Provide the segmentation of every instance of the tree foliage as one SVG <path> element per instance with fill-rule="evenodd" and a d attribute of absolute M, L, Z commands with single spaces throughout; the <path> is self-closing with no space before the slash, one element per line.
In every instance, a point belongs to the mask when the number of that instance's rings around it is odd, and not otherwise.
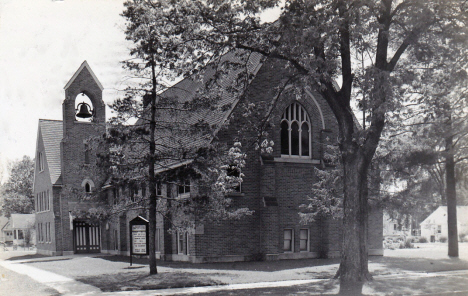
<path fill-rule="evenodd" d="M 25 214 L 34 213 L 34 197 L 32 189 L 34 174 L 34 160 L 27 156 L 22 156 L 24 157 L 20 160 L 13 162 L 9 165 L 9 179 L 0 187 L 1 203 L 1 210 L 2 214 L 8 217 L 13 213 Z"/>
<path fill-rule="evenodd" d="M 425 80 L 434 74 L 434 69 L 441 69 L 440 58 L 457 57 L 459 47 L 453 44 L 466 42 L 466 3 L 462 1 L 420 1 L 410 0 L 402 1 L 380 0 L 345 1 L 341 0 L 285 1 L 281 16 L 275 23 L 261 23 L 259 13 L 280 3 L 274 0 L 254 1 L 196 1 L 135 0 L 131 3 L 149 5 L 148 11 L 157 10 L 158 16 L 170 23 L 167 28 L 159 25 L 159 30 L 168 32 L 175 43 L 170 56 L 182 61 L 175 73 L 189 75 L 195 73 L 205 66 L 206 62 L 232 49 L 241 49 L 283 61 L 291 71 L 284 81 L 290 81 L 300 88 L 312 87 L 317 88 L 332 110 L 338 121 L 339 133 L 339 145 L 343 166 L 344 198 L 344 229 L 342 259 L 339 272 L 343 282 L 362 280 L 369 277 L 367 265 L 367 228 L 368 172 L 388 116 L 392 111 L 400 109 L 404 100 L 423 85 Z M 353 104 L 358 102 L 364 112 L 364 129 L 358 129 L 354 121 Z M 172 30 L 174 24 L 180 29 Z"/>

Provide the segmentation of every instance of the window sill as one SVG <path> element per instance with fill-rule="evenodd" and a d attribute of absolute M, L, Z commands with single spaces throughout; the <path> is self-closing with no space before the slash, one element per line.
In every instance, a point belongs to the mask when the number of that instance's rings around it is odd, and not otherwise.
<path fill-rule="evenodd" d="M 245 195 L 245 193 L 239 192 L 229 192 L 231 193 L 227 193 L 226 196 L 229 197 L 244 197 Z"/>
<path fill-rule="evenodd" d="M 190 197 L 190 193 L 182 193 L 184 194 L 179 194 L 177 195 L 177 199 L 185 199 Z"/>
<path fill-rule="evenodd" d="M 274 162 L 285 163 L 299 163 L 316 164 L 320 164 L 320 160 L 316 159 L 305 158 L 295 157 L 285 156 L 281 156 L 283 157 L 276 157 L 274 158 Z"/>

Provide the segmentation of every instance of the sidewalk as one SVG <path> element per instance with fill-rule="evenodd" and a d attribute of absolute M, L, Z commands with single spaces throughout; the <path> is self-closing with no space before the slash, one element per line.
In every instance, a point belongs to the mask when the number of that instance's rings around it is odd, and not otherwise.
<path fill-rule="evenodd" d="M 117 256 L 107 256 L 99 254 L 98 256 L 86 255 L 54 257 L 29 256 L 12 258 L 8 261 L 0 261 L 1 265 L 16 272 L 26 274 L 35 280 L 48 285 L 65 295 L 163 295 L 209 293 L 222 294 L 236 289 L 236 294 L 244 289 L 255 289 L 256 293 L 264 290 L 283 291 L 287 294 L 296 289 L 313 289 L 314 293 L 336 294 L 339 288 L 338 281 L 330 280 L 336 272 L 339 260 L 335 259 L 290 260 L 271 262 L 249 262 L 198 264 L 158 261 L 158 274 L 149 276 L 149 269 L 145 259 L 135 259 L 132 268 L 129 267 L 128 258 Z M 386 295 L 384 291 L 390 291 L 395 288 L 410 293 L 420 291 L 429 277 L 434 278 L 431 282 L 443 283 L 461 291 L 468 291 L 468 244 L 460 244 L 460 258 L 452 259 L 446 256 L 446 245 L 425 244 L 418 249 L 386 250 L 385 257 L 370 257 L 369 268 L 376 280 L 362 287 L 362 292 L 371 295 Z M 448 278 L 456 280 L 461 285 L 454 285 Z"/>

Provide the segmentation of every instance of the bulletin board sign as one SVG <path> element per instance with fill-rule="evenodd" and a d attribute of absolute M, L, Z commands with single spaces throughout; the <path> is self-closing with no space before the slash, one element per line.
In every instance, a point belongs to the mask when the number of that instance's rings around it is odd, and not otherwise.
<path fill-rule="evenodd" d="M 149 248 L 148 244 L 149 240 L 149 221 L 140 216 L 139 216 L 130 221 L 129 229 L 131 233 L 130 238 L 130 255 L 149 255 Z"/>

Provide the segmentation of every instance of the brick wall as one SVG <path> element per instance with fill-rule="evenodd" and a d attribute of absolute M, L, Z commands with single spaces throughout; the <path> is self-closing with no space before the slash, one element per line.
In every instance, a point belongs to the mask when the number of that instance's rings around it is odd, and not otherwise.
<path fill-rule="evenodd" d="M 320 165 L 323 151 L 325 147 L 320 144 L 332 144 L 337 138 L 337 123 L 331 110 L 322 97 L 311 89 L 297 96 L 291 87 L 281 95 L 273 110 L 271 118 L 273 126 L 268 133 L 275 144 L 273 153 L 260 161 L 259 151 L 248 151 L 247 166 L 242 170 L 245 175 L 242 186 L 243 196 L 235 198 L 235 206 L 246 206 L 255 211 L 253 216 L 244 218 L 239 221 L 225 221 L 216 223 L 204 224 L 204 233 L 195 235 L 195 248 L 193 256 L 209 261 L 211 257 L 225 257 L 241 255 L 247 260 L 255 258 L 259 255 L 276 255 L 280 258 L 291 258 L 329 256 L 339 256 L 341 241 L 342 220 L 322 219 L 304 225 L 300 224 L 299 205 L 307 203 L 307 199 L 311 194 L 311 188 L 316 179 L 314 172 L 314 166 Z M 294 102 L 300 103 L 310 116 L 312 129 L 312 161 L 300 161 L 286 162 L 281 159 L 279 125 L 283 111 Z M 278 62 L 267 62 L 260 70 L 255 79 L 249 87 L 247 94 L 249 101 L 259 104 L 266 101 L 271 102 L 277 91 L 275 87 L 285 80 L 286 70 L 278 72 Z M 233 113 L 233 117 L 239 121 L 231 121 L 229 126 L 218 134 L 218 140 L 231 145 L 233 139 L 240 136 L 237 132 L 242 129 L 241 100 Z M 377 211 L 370 214 L 369 249 L 381 248 L 381 221 Z M 284 255 L 283 246 L 284 229 L 294 229 L 294 253 Z M 300 253 L 300 229 L 309 229 L 309 253 Z M 279 206 L 264 207 L 263 196 L 275 197 Z M 172 253 L 176 246 L 173 241 Z"/>

